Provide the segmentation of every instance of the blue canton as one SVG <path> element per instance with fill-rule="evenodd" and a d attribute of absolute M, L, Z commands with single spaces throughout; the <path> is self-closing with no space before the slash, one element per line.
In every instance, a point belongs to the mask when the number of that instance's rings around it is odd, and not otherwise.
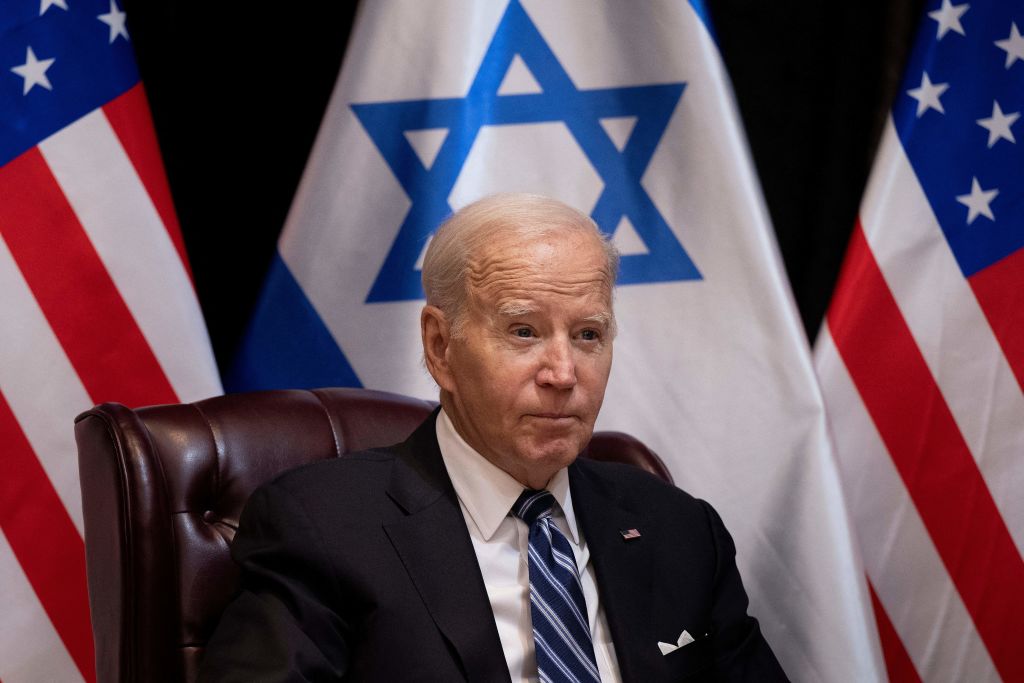
<path fill-rule="evenodd" d="M 1024 150 L 1016 139 L 1024 134 L 1019 118 L 1024 108 L 1024 42 L 1019 33 L 1024 24 L 1024 4 L 1018 0 L 987 0 L 954 5 L 948 2 L 931 2 L 922 29 L 922 39 L 917 41 L 893 112 L 897 133 L 964 276 L 968 277 L 1024 247 Z"/>
<path fill-rule="evenodd" d="M 111 41 L 111 27 L 99 17 L 121 12 L 118 4 L 109 0 L 66 0 L 62 3 L 43 0 L 1 0 L 0 5 L 0 166 L 7 163 L 54 133 L 125 92 L 140 81 L 132 49 L 127 39 L 120 35 Z M 26 78 L 17 72 L 33 58 L 41 62 L 53 59 L 45 69 L 45 77 L 51 87 L 35 84 L 25 93 Z"/>
<path fill-rule="evenodd" d="M 684 82 L 604 89 L 578 90 L 517 0 L 510 0 L 468 93 L 464 98 L 437 99 L 355 104 L 351 107 L 413 203 L 366 299 L 367 303 L 422 299 L 423 293 L 416 264 L 424 243 L 439 223 L 453 211 L 447 202 L 472 146 L 482 126 L 562 121 L 567 127 L 605 184 L 591 215 L 603 231 L 611 235 L 623 217 L 628 218 L 647 247 L 649 253 L 624 255 L 618 284 L 628 284 L 701 279 L 701 274 L 640 182 L 684 89 Z M 515 56 L 519 55 L 543 91 L 537 94 L 498 95 L 499 87 Z M 430 168 L 425 167 L 403 133 L 429 129 L 450 130 Z M 635 128 L 620 152 L 600 124 L 600 118 L 636 116 Z"/>

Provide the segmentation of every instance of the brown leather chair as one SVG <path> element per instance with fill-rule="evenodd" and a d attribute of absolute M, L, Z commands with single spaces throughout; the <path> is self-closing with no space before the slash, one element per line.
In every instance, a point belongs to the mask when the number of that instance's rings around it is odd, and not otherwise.
<path fill-rule="evenodd" d="M 84 510 L 88 584 L 99 681 L 194 681 L 204 646 L 236 589 L 238 576 L 228 551 L 243 506 L 254 489 L 286 469 L 362 449 L 401 441 L 434 409 L 434 403 L 378 391 L 338 388 L 313 390 L 287 390 L 228 395 L 194 403 L 130 409 L 115 403 L 103 404 L 77 417 L 75 426 Z M 637 440 L 619 432 L 595 433 L 586 457 L 633 463 L 671 482 L 670 475 L 661 460 Z"/>

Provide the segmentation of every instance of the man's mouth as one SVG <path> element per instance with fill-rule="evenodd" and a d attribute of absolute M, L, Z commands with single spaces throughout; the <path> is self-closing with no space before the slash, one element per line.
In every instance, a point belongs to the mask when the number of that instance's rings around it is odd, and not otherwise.
<path fill-rule="evenodd" d="M 575 415 L 564 413 L 558 413 L 552 412 L 550 413 L 534 413 L 530 415 L 535 418 L 558 421 L 574 419 Z"/>

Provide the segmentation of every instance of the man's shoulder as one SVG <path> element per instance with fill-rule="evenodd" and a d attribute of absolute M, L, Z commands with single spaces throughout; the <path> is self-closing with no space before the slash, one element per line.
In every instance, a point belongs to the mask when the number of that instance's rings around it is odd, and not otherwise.
<path fill-rule="evenodd" d="M 612 491 L 617 495 L 648 501 L 651 505 L 658 504 L 676 505 L 695 509 L 706 506 L 705 502 L 693 496 L 682 489 L 639 467 L 629 464 L 579 458 L 575 464 L 582 478 Z"/>
<path fill-rule="evenodd" d="M 683 548 L 692 553 L 698 548 L 704 557 L 716 557 L 720 548 L 730 553 L 728 536 L 718 515 L 710 504 L 636 466 L 579 459 L 577 463 L 572 502 L 580 516 L 593 522 L 603 520 L 609 523 L 621 513 L 623 519 L 632 518 L 645 535 L 668 542 L 673 551 Z"/>
<path fill-rule="evenodd" d="M 342 519 L 364 524 L 368 520 L 381 519 L 389 514 L 394 506 L 387 501 L 397 454 L 393 448 L 374 448 L 301 465 L 285 471 L 256 487 L 246 502 L 240 520 L 240 536 L 255 532 L 258 537 L 268 524 L 285 529 L 330 527 L 336 532 Z"/>
<path fill-rule="evenodd" d="M 266 482 L 259 488 L 286 492 L 294 496 L 303 497 L 327 490 L 338 494 L 348 489 L 364 489 L 376 482 L 385 482 L 397 456 L 395 447 L 382 447 L 347 453 L 340 456 L 303 464 L 282 472 Z"/>

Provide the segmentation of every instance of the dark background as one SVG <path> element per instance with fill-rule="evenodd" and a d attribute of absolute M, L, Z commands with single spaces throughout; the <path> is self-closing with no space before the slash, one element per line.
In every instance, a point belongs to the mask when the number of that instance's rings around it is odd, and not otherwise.
<path fill-rule="evenodd" d="M 193 0 L 123 0 L 196 283 L 219 365 L 225 371 L 247 323 L 338 72 L 357 5 L 354 1 L 283 3 L 197 3 Z M 828 0 L 710 0 L 707 5 L 734 89 L 792 287 L 809 338 L 813 340 L 827 306 L 887 111 L 898 89 L 900 74 L 926 0 L 835 2 Z"/>

